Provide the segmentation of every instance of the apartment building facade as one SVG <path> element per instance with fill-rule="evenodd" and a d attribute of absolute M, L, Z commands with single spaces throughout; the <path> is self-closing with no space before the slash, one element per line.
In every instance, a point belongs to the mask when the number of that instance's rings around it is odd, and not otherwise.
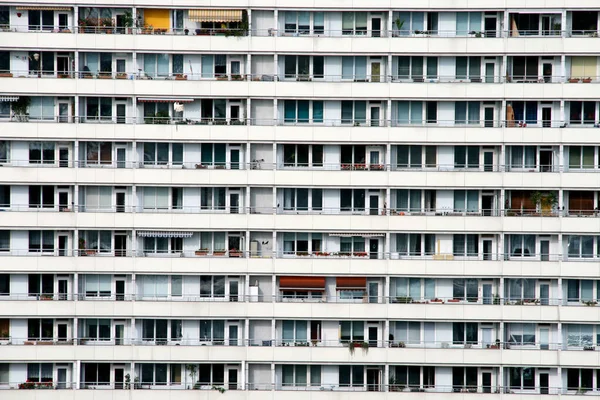
<path fill-rule="evenodd" d="M 430 398 L 553 398 L 600 394 L 600 235 L 600 148 L 595 134 L 600 126 L 599 59 L 600 8 L 593 2 L 442 1 L 429 4 L 326 0 L 307 5 L 284 1 L 191 1 L 73 2 L 7 1 L 0 6 L 0 398 L 102 399 L 227 398 Z"/>

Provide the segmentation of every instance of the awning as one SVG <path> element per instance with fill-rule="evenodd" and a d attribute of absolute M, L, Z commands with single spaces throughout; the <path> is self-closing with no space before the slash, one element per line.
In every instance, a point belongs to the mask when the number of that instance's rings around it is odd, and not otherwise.
<path fill-rule="evenodd" d="M 325 277 L 301 276 L 282 276 L 279 280 L 279 286 L 281 290 L 292 290 L 315 291 L 325 291 Z"/>
<path fill-rule="evenodd" d="M 366 277 L 336 277 L 336 283 L 337 289 L 366 289 Z"/>
<path fill-rule="evenodd" d="M 18 11 L 37 10 L 42 11 L 71 11 L 72 7 L 56 6 L 19 6 L 15 8 Z"/>
<path fill-rule="evenodd" d="M 217 10 L 209 9 L 191 9 L 188 16 L 190 21 L 199 22 L 238 22 L 242 21 L 242 10 L 223 10 L 215 9 Z"/>
<path fill-rule="evenodd" d="M 164 238 L 187 238 L 192 237 L 193 233 L 191 232 L 169 231 L 138 231 L 137 234 L 140 237 Z"/>
<path fill-rule="evenodd" d="M 329 236 L 338 237 L 362 237 L 366 238 L 375 237 L 385 237 L 385 233 L 366 233 L 356 232 L 352 233 L 344 232 L 332 232 L 334 233 L 329 233 Z"/>
<path fill-rule="evenodd" d="M 144 26 L 152 26 L 153 30 L 162 29 L 168 30 L 170 27 L 170 19 L 171 11 L 168 9 L 143 9 L 144 19 Z"/>
<path fill-rule="evenodd" d="M 19 100 L 19 97 L 17 96 L 0 96 L 0 102 L 14 102 Z"/>
<path fill-rule="evenodd" d="M 137 98 L 137 102 L 152 102 L 173 103 L 190 103 L 194 101 L 194 99 L 188 98 Z"/>

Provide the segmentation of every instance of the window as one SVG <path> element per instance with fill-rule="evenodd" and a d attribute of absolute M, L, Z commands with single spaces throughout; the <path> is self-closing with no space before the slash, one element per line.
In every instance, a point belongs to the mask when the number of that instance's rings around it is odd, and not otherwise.
<path fill-rule="evenodd" d="M 31 97 L 31 102 L 29 108 L 29 120 L 54 120 L 54 97 Z"/>
<path fill-rule="evenodd" d="M 593 381 L 594 369 L 587 369 L 567 368 L 567 390 L 576 390 L 578 394 L 585 394 L 586 391 L 593 391 Z"/>
<path fill-rule="evenodd" d="M 225 276 L 200 276 L 200 297 L 212 297 L 221 298 L 225 297 Z"/>
<path fill-rule="evenodd" d="M 362 123 L 366 123 L 366 101 L 341 101 L 342 110 L 341 115 L 341 120 L 342 124 L 350 124 L 359 125 Z"/>
<path fill-rule="evenodd" d="M 340 321 L 340 338 L 342 343 L 346 343 L 354 341 L 360 342 L 364 341 L 364 321 Z"/>
<path fill-rule="evenodd" d="M 465 389 L 470 392 L 477 392 L 478 371 L 477 367 L 452 367 L 452 383 L 454 392 L 460 392 Z"/>
<path fill-rule="evenodd" d="M 324 14 L 321 12 L 313 12 L 303 11 L 299 12 L 293 11 L 286 11 L 284 18 L 284 28 L 286 34 L 292 34 L 309 35 L 311 31 L 311 14 L 314 28 L 313 29 L 314 33 L 323 33 L 324 29 Z"/>
<path fill-rule="evenodd" d="M 54 231 L 29 231 L 29 252 L 54 252 Z"/>
<path fill-rule="evenodd" d="M 318 233 L 301 233 L 285 232 L 283 237 L 284 243 L 284 254 L 306 255 L 310 252 L 323 251 L 322 244 L 322 234 Z"/>
<path fill-rule="evenodd" d="M 342 35 L 367 35 L 367 12 L 342 12 Z"/>
<path fill-rule="evenodd" d="M 87 231 L 80 231 L 81 238 L 84 238 L 85 250 L 93 250 L 97 252 L 104 253 L 110 253 L 112 250 L 112 231 L 104 231 L 91 230 Z"/>
<path fill-rule="evenodd" d="M 366 168 L 366 147 L 358 145 L 354 146 L 350 145 L 341 145 L 341 155 L 340 160 L 342 164 L 341 167 L 343 169 L 355 169 Z"/>
<path fill-rule="evenodd" d="M 430 255 L 434 254 L 435 246 L 435 234 L 421 234 L 413 233 L 409 234 L 403 233 L 398 233 L 396 236 L 396 250 L 399 255 L 417 256 Z"/>
<path fill-rule="evenodd" d="M 225 166 L 226 162 L 226 144 L 222 143 L 217 143 L 213 144 L 209 143 L 202 143 L 201 148 L 201 162 L 202 166 Z"/>
<path fill-rule="evenodd" d="M 340 189 L 340 209 L 342 212 L 347 211 L 365 211 L 365 189 Z"/>
<path fill-rule="evenodd" d="M 589 347 L 594 345 L 593 335 L 594 329 L 594 325 L 576 324 L 565 324 L 567 332 L 567 347 Z"/>
<path fill-rule="evenodd" d="M 52 142 L 29 142 L 29 164 L 53 164 L 55 161 L 55 144 Z"/>
<path fill-rule="evenodd" d="M 367 81 L 367 57 L 361 56 L 354 57 L 350 56 L 342 56 L 342 80 Z"/>
<path fill-rule="evenodd" d="M 532 323 L 526 323 L 524 324 L 507 324 L 508 326 L 509 337 L 508 342 L 515 345 L 535 345 L 536 341 L 536 337 L 535 333 L 536 329 L 536 325 Z"/>
<path fill-rule="evenodd" d="M 429 101 L 425 102 L 426 107 L 425 109 L 426 115 L 425 115 L 427 124 L 428 123 L 437 123 L 437 102 L 433 101 Z"/>
<path fill-rule="evenodd" d="M 282 323 L 282 340 L 284 345 L 288 344 L 303 343 L 307 343 L 307 338 L 308 326 L 307 321 L 303 321 L 284 320 Z"/>
<path fill-rule="evenodd" d="M 425 29 L 424 28 L 425 12 L 400 12 L 394 15 L 394 19 L 400 21 L 400 26 L 396 25 L 395 29 L 398 29 L 400 36 L 409 36 L 414 33 L 421 32 Z"/>
<path fill-rule="evenodd" d="M 10 274 L 0 274 L 0 296 L 8 296 L 10 293 Z"/>
<path fill-rule="evenodd" d="M 424 58 L 421 56 L 398 56 L 397 79 L 406 80 L 410 79 L 415 82 L 423 82 L 423 72 Z"/>
<path fill-rule="evenodd" d="M 29 186 L 29 208 L 54 208 L 54 186 Z"/>
<path fill-rule="evenodd" d="M 403 388 L 407 387 L 412 388 L 418 388 L 422 387 L 427 388 L 435 386 L 435 367 L 431 367 L 423 366 L 425 367 L 413 366 L 390 366 L 390 373 L 393 377 L 393 385 L 399 388 Z M 421 373 L 423 377 L 421 384 Z"/>
<path fill-rule="evenodd" d="M 111 319 L 84 319 L 84 326 L 85 338 L 89 340 L 95 340 L 106 341 L 110 340 L 111 336 Z"/>
<path fill-rule="evenodd" d="M 479 191 L 475 190 L 454 190 L 454 212 L 460 212 L 479 213 Z"/>
<path fill-rule="evenodd" d="M 309 366 L 305 365 L 287 365 L 283 364 L 282 367 L 282 386 L 307 386 L 307 373 Z"/>
<path fill-rule="evenodd" d="M 418 189 L 398 189 L 396 192 L 396 209 L 401 212 L 416 212 L 418 213 L 422 211 L 422 205 L 421 201 L 422 195 L 422 191 Z"/>
<path fill-rule="evenodd" d="M 28 296 L 37 296 L 41 294 L 45 294 L 52 295 L 54 292 L 54 275 L 50 274 L 28 274 Z"/>
<path fill-rule="evenodd" d="M 594 124 L 596 120 L 596 102 L 588 101 L 570 101 L 570 116 L 569 120 L 570 124 Z"/>
<path fill-rule="evenodd" d="M 165 77 L 169 75 L 169 54 L 162 53 L 160 54 L 143 54 L 144 66 L 144 72 L 146 76 L 153 77 Z"/>
<path fill-rule="evenodd" d="M 357 253 L 361 253 L 365 252 L 365 239 L 362 237 L 340 237 L 340 252 L 344 254 Z"/>
<path fill-rule="evenodd" d="M 113 98 L 107 98 L 87 97 L 86 100 L 86 113 L 85 117 L 86 121 L 112 121 L 113 111 Z M 146 104 L 155 104 L 153 103 L 144 103 L 144 109 L 146 109 Z"/>
<path fill-rule="evenodd" d="M 285 211 L 295 211 L 318 210 L 322 210 L 322 189 L 288 189 L 284 189 L 283 206 Z M 309 209 L 309 203 L 311 206 Z"/>
<path fill-rule="evenodd" d="M 582 236 L 568 235 L 568 258 L 592 258 L 594 255 L 594 236 Z"/>
<path fill-rule="evenodd" d="M 510 156 L 510 160 L 508 161 L 510 168 L 519 169 L 525 168 L 527 169 L 536 168 L 537 164 L 536 158 L 537 148 L 536 146 L 510 146 L 510 150 L 507 153 L 507 157 Z"/>
<path fill-rule="evenodd" d="M 28 340 L 52 340 L 54 335 L 54 321 L 51 319 L 28 319 Z"/>
<path fill-rule="evenodd" d="M 476 302 L 478 299 L 478 279 L 453 279 L 453 299 L 462 300 L 466 300 L 470 302 Z"/>
<path fill-rule="evenodd" d="M 461 345 L 464 344 L 478 344 L 478 323 L 471 323 L 453 322 L 453 344 Z"/>
<path fill-rule="evenodd" d="M 473 82 L 481 82 L 481 57 L 456 57 L 456 79 L 468 79 Z"/>
<path fill-rule="evenodd" d="M 534 101 L 529 101 L 525 102 L 521 101 L 513 101 L 512 106 L 514 113 L 515 121 L 519 122 L 523 122 L 529 124 L 537 124 L 538 114 L 538 102 Z"/>
<path fill-rule="evenodd" d="M 319 145 L 287 144 L 283 146 L 284 167 L 323 167 L 323 145 Z"/>
<path fill-rule="evenodd" d="M 571 279 L 567 281 L 567 301 L 572 302 L 582 302 L 591 301 L 593 298 L 593 281 L 589 280 L 577 280 Z"/>
<path fill-rule="evenodd" d="M 454 168 L 479 168 L 480 149 L 479 146 L 454 146 Z"/>
<path fill-rule="evenodd" d="M 10 143 L 11 142 L 7 141 L 0 140 L 0 163 L 5 163 L 10 161 Z M 3 114 L 0 110 L 0 118 L 2 118 Z"/>
<path fill-rule="evenodd" d="M 288 79 L 291 78 L 299 80 L 310 80 L 310 78 L 324 78 L 324 56 L 296 56 L 288 55 L 284 57 L 284 77 Z M 311 72 L 311 66 L 312 68 L 312 75 Z"/>
<path fill-rule="evenodd" d="M 103 385 L 110 385 L 111 379 L 111 364 L 107 363 L 82 363 L 83 373 L 83 385 L 92 385 L 96 386 Z"/>
<path fill-rule="evenodd" d="M 46 52 L 30 51 L 28 54 L 28 63 L 29 73 L 34 76 L 47 75 L 53 75 L 55 70 L 54 66 L 55 60 L 55 52 Z"/>
<path fill-rule="evenodd" d="M 534 257 L 536 253 L 536 239 L 535 235 L 508 235 L 507 245 L 510 245 L 510 251 L 509 253 L 511 257 Z"/>
<path fill-rule="evenodd" d="M 49 383 L 53 381 L 53 364 L 49 363 L 27 363 L 27 381 L 32 382 L 38 382 Z"/>
<path fill-rule="evenodd" d="M 339 386 L 344 387 L 360 387 L 364 385 L 364 366 L 360 365 L 339 365 Z"/>
<path fill-rule="evenodd" d="M 104 211 L 108 211 L 112 210 L 112 197 L 113 193 L 112 191 L 112 187 L 104 186 L 80 186 L 80 195 L 85 196 L 85 211 L 92 212 Z"/>
<path fill-rule="evenodd" d="M 454 234 L 453 237 L 453 255 L 457 257 L 474 257 L 478 256 L 479 239 L 479 235 L 475 234 Z"/>
<path fill-rule="evenodd" d="M 199 340 L 213 342 L 213 344 L 218 344 L 223 345 L 225 337 L 225 324 L 224 320 L 202 320 L 198 323 L 200 324 L 200 329 Z"/>
<path fill-rule="evenodd" d="M 531 390 L 535 388 L 535 369 L 533 368 L 509 367 L 509 374 L 510 388 L 513 389 L 527 390 Z"/>
<path fill-rule="evenodd" d="M 460 101 L 455 103 L 455 124 L 480 124 L 480 102 L 471 101 L 465 102 Z"/>
<path fill-rule="evenodd" d="M 166 298 L 168 295 L 168 276 L 164 275 L 143 275 L 137 278 L 141 283 L 141 293 L 142 297 L 157 298 Z"/>
<path fill-rule="evenodd" d="M 201 232 L 200 248 L 216 251 L 226 251 L 226 232 Z"/>
<path fill-rule="evenodd" d="M 295 100 L 284 100 L 284 123 L 307 123 L 311 122 L 316 123 L 323 123 L 323 101 Z"/>
<path fill-rule="evenodd" d="M 142 339 L 145 341 L 154 341 L 167 342 L 167 330 L 168 320 L 164 319 L 145 319 L 141 320 L 142 330 Z"/>
<path fill-rule="evenodd" d="M 395 296 L 397 301 L 408 298 L 419 300 L 422 298 L 431 299 L 435 298 L 435 280 L 426 278 L 425 279 L 417 278 L 396 278 L 392 281 L 391 296 Z M 423 288 L 423 295 L 422 295 L 422 286 Z"/>
<path fill-rule="evenodd" d="M 569 169 L 591 169 L 596 168 L 595 146 L 569 146 Z"/>
<path fill-rule="evenodd" d="M 202 385 L 223 385 L 225 381 L 224 374 L 224 364 L 200 364 L 198 371 L 198 382 Z"/>
<path fill-rule="evenodd" d="M 456 12 L 456 36 L 466 36 L 472 32 L 480 32 L 482 27 L 482 12 Z"/>
<path fill-rule="evenodd" d="M 172 275 L 171 278 L 171 296 L 174 297 L 181 297 L 182 295 L 183 285 L 182 276 L 180 275 Z"/>
<path fill-rule="evenodd" d="M 167 385 L 167 368 L 168 364 L 156 363 L 158 364 L 141 364 L 141 383 L 149 385 Z"/>
<path fill-rule="evenodd" d="M 226 188 L 211 188 L 201 187 L 200 192 L 201 210 L 225 210 Z"/>
<path fill-rule="evenodd" d="M 10 12 L 10 8 L 7 6 L 0 6 L 0 28 L 9 28 L 10 16 L 9 18 Z M 8 380 L 0 380 L 0 382 L 8 382 Z"/>
<path fill-rule="evenodd" d="M 112 280 L 111 275 L 103 275 L 89 274 L 84 276 L 85 282 L 85 287 L 84 289 L 86 297 L 110 297 L 111 295 Z"/>
<path fill-rule="evenodd" d="M 10 250 L 10 231 L 6 230 L 0 230 L 0 252 L 9 252 Z"/>
<path fill-rule="evenodd" d="M 112 142 L 87 142 L 84 143 L 86 150 L 86 161 L 85 159 L 87 165 L 96 165 L 100 164 L 104 165 L 108 164 L 112 164 Z"/>
<path fill-rule="evenodd" d="M 507 298 L 513 301 L 517 301 L 521 302 L 527 300 L 535 300 L 536 281 L 533 279 L 507 279 L 505 285 L 508 291 Z"/>
<path fill-rule="evenodd" d="M 169 187 L 143 187 L 143 206 L 144 210 L 164 210 L 169 209 Z M 159 238 L 162 239 L 167 239 L 165 238 Z"/>
<path fill-rule="evenodd" d="M 395 340 L 406 344 L 421 345 L 421 322 L 413 322 L 395 321 Z"/>

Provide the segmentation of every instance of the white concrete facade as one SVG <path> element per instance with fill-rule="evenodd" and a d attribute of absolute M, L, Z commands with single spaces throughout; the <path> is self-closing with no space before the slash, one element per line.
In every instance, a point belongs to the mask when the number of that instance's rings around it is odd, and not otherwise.
<path fill-rule="evenodd" d="M 596 43 L 600 30 L 600 7 L 593 1 L 441 1 L 410 5 L 378 0 L 295 2 L 289 0 L 163 1 L 86 1 L 17 0 L 0 4 L 0 399 L 112 400 L 214 398 L 383 399 L 397 395 L 409 398 L 551 399 L 600 394 L 600 147 L 594 130 L 600 126 L 600 54 Z"/>

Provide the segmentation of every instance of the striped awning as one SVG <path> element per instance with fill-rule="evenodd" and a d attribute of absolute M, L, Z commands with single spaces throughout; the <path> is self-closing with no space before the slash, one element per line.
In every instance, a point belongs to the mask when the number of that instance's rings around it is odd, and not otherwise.
<path fill-rule="evenodd" d="M 14 102 L 19 100 L 19 97 L 17 96 L 0 96 L 0 102 Z"/>
<path fill-rule="evenodd" d="M 193 233 L 192 232 L 172 231 L 138 231 L 137 234 L 140 237 L 163 238 L 187 238 L 192 237 Z"/>
<path fill-rule="evenodd" d="M 37 10 L 42 11 L 71 11 L 72 7 L 56 6 L 19 6 L 15 8 L 18 11 Z"/>
<path fill-rule="evenodd" d="M 338 237 L 362 237 L 366 238 L 373 237 L 383 237 L 386 235 L 383 233 L 372 233 L 356 232 L 352 233 L 348 232 L 332 232 L 334 233 L 329 233 L 329 236 Z"/>
<path fill-rule="evenodd" d="M 194 101 L 194 99 L 188 98 L 137 98 L 137 102 L 142 102 L 140 103 L 148 102 L 152 102 L 157 103 L 155 102 L 168 103 L 190 103 Z"/>
<path fill-rule="evenodd" d="M 196 22 L 238 22 L 242 21 L 242 10 L 204 9 L 190 9 L 189 12 L 189 20 Z"/>

